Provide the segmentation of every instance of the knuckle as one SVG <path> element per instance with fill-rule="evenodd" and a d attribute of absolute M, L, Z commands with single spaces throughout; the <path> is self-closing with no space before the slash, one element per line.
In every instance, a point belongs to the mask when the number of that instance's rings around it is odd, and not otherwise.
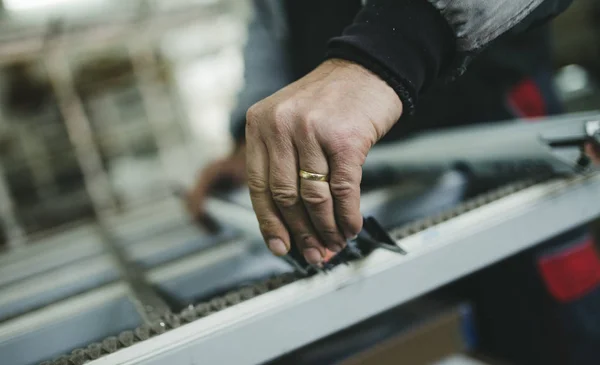
<path fill-rule="evenodd" d="M 368 151 L 372 145 L 369 139 L 364 137 L 365 136 L 352 129 L 342 129 L 331 133 L 324 146 L 331 156 L 336 159 L 351 160 L 352 162 L 363 163 L 366 157 Z"/>
<path fill-rule="evenodd" d="M 258 127 L 261 113 L 261 107 L 259 102 L 249 108 L 246 114 L 246 133 L 250 135 L 254 134 L 258 131 Z"/>
<path fill-rule="evenodd" d="M 360 166 L 364 165 L 367 156 L 368 150 L 364 152 L 354 146 L 350 145 L 346 145 L 339 148 L 337 152 L 333 152 L 329 155 L 331 160 L 339 169 L 343 170 L 340 172 L 346 175 L 351 173 L 353 168 L 360 168 Z"/>
<path fill-rule="evenodd" d="M 283 101 L 274 106 L 272 112 L 272 116 L 274 120 L 276 126 L 285 125 L 293 117 L 295 108 L 293 102 L 289 101 Z"/>
<path fill-rule="evenodd" d="M 299 199 L 297 189 L 291 186 L 280 186 L 274 185 L 276 186 L 271 186 L 272 197 L 276 204 L 281 207 L 286 208 L 291 207 L 297 204 Z"/>
<path fill-rule="evenodd" d="M 305 113 L 302 119 L 303 120 L 305 125 L 312 126 L 316 125 L 323 122 L 326 118 L 324 113 L 316 108 Z"/>
<path fill-rule="evenodd" d="M 256 176 L 252 173 L 248 173 L 247 182 L 251 193 L 264 193 L 269 191 L 269 187 L 267 182 L 264 178 Z"/>
<path fill-rule="evenodd" d="M 269 237 L 277 234 L 279 227 L 278 223 L 272 220 L 264 219 L 260 220 L 259 221 L 259 228 L 261 232 L 265 237 Z"/>
<path fill-rule="evenodd" d="M 321 247 L 319 239 L 312 233 L 310 232 L 302 232 L 295 235 L 295 241 L 301 249 L 312 248 L 316 248 L 320 250 L 318 251 L 321 251 Z"/>
<path fill-rule="evenodd" d="M 356 152 L 352 141 L 334 134 L 327 141 L 324 146 L 330 153 L 333 157 L 338 158 L 348 158 L 351 154 L 355 154 Z"/>
<path fill-rule="evenodd" d="M 359 189 L 356 185 L 349 181 L 343 180 L 332 180 L 330 183 L 330 189 L 332 194 L 338 199 L 343 199 L 354 198 L 359 196 Z"/>
<path fill-rule="evenodd" d="M 319 208 L 327 205 L 330 201 L 330 197 L 328 192 L 323 192 L 318 189 L 308 188 L 302 188 L 301 195 L 303 202 L 312 208 Z"/>
<path fill-rule="evenodd" d="M 309 244 L 315 240 L 316 238 L 312 233 L 308 232 L 301 232 L 296 235 L 296 238 L 298 242 L 306 243 L 310 243 Z"/>
<path fill-rule="evenodd" d="M 246 117 L 247 120 L 253 120 L 257 119 L 258 114 L 259 116 L 260 103 L 255 103 L 247 110 Z"/>
<path fill-rule="evenodd" d="M 337 227 L 333 226 L 326 226 L 324 227 L 323 227 L 318 231 L 322 234 L 328 237 L 332 237 L 337 238 L 339 235 L 339 231 Z"/>
<path fill-rule="evenodd" d="M 290 127 L 291 113 L 292 112 L 287 109 L 290 108 L 286 105 L 277 105 L 273 110 L 270 115 L 269 122 L 269 127 L 271 131 L 274 135 L 279 136 L 285 135 L 288 131 Z"/>
<path fill-rule="evenodd" d="M 325 121 L 324 114 L 320 111 L 316 110 L 312 110 L 304 113 L 299 119 L 299 123 L 296 123 L 296 132 L 303 136 L 310 136 L 315 134 L 317 127 Z"/>
<path fill-rule="evenodd" d="M 337 227 L 323 227 L 319 232 L 322 237 L 323 237 L 326 244 L 332 244 L 330 243 L 338 244 L 338 245 L 344 242 Z"/>

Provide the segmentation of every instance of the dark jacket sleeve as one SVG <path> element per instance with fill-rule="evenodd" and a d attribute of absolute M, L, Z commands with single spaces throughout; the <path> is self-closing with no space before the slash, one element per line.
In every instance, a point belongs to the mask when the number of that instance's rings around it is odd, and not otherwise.
<path fill-rule="evenodd" d="M 369 0 L 353 22 L 341 36 L 330 40 L 327 58 L 340 58 L 359 63 L 384 79 L 397 93 L 403 102 L 405 112 L 411 114 L 414 110 L 417 97 L 424 92 L 437 80 L 443 77 L 454 77 L 460 75 L 474 56 L 498 37 L 509 32 L 521 32 L 546 21 L 566 9 L 572 0 L 378 0 Z"/>

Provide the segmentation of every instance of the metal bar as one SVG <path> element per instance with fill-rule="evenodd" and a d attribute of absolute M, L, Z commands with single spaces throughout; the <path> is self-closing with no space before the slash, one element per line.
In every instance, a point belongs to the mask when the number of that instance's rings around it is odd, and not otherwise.
<path fill-rule="evenodd" d="M 42 305 L 58 306 L 62 303 L 70 302 L 74 294 L 103 291 L 108 282 L 119 283 L 124 289 L 123 293 L 131 296 L 131 292 L 126 283 L 122 281 L 117 282 L 118 276 L 117 268 L 109 255 L 104 254 L 68 265 L 59 269 L 7 287 L 0 288 L 0 323 L 8 317 L 19 316 L 15 319 L 20 321 L 24 318 L 40 316 L 37 312 L 45 313 L 45 309 L 41 311 L 32 311 Z M 252 251 L 253 247 L 248 243 L 228 237 L 224 237 L 210 242 L 206 241 L 200 242 L 194 248 L 186 250 L 187 254 L 180 255 L 171 262 L 165 265 L 149 268 L 147 274 L 148 281 L 155 285 L 160 285 L 170 280 L 175 280 L 179 277 L 200 271 L 205 271 L 212 266 L 224 265 L 227 261 L 244 256 Z M 162 249 L 158 249 L 154 246 L 136 245 L 131 250 L 131 256 L 139 262 L 148 262 L 159 250 L 165 252 L 183 247 L 191 236 L 167 235 L 160 238 Z M 3 336 L 4 325 L 0 325 L 0 343 L 8 338 Z M 219 279 L 215 278 L 199 284 L 199 288 Z M 98 304 L 94 302 L 89 302 L 90 308 Z M 66 317 L 73 314 L 67 312 L 62 315 Z M 42 326 L 30 330 L 43 330 Z"/>
<path fill-rule="evenodd" d="M 0 289 L 1 296 L 0 301 L 0 320 L 10 318 L 43 307 L 79 293 L 89 291 L 118 279 L 118 273 L 107 254 L 81 260 L 73 264 L 65 266 L 42 275 L 36 276 L 11 284 Z"/>
<path fill-rule="evenodd" d="M 39 199 L 44 200 L 56 195 L 58 191 L 58 187 L 56 183 L 50 162 L 50 154 L 43 135 L 38 134 L 34 130 L 27 128 L 17 128 L 18 133 L 25 159 L 25 164 L 31 173 L 33 178 L 36 192 Z"/>
<path fill-rule="evenodd" d="M 102 250 L 100 243 L 89 226 L 83 225 L 76 227 L 71 227 L 65 232 L 49 235 L 43 240 L 35 240 L 30 238 L 32 243 L 18 250 L 8 252 L 0 256 L 0 292 L 2 287 L 21 280 L 38 275 L 51 270 L 100 254 Z M 65 252 L 70 253 L 65 256 Z"/>
<path fill-rule="evenodd" d="M 583 141 L 585 137 L 585 128 L 588 121 L 600 120 L 600 115 L 597 111 L 549 118 L 545 118 L 537 123 L 527 123 L 520 121 L 501 122 L 453 128 L 433 132 L 417 134 L 397 143 L 393 143 L 377 146 L 369 153 L 364 167 L 365 171 L 384 167 L 408 174 L 435 169 L 440 170 L 451 168 L 458 163 L 466 163 L 478 177 L 496 177 L 506 175 L 514 176 L 519 173 L 527 174 L 536 173 L 536 169 L 546 168 L 563 173 L 573 173 L 576 169 L 576 163 L 581 151 L 575 146 L 569 149 L 551 149 L 547 142 L 549 137 L 556 136 L 563 138 L 570 136 L 576 137 Z"/>
<path fill-rule="evenodd" d="M 586 223 L 600 214 L 600 205 L 590 197 L 600 196 L 600 174 L 564 180 L 560 179 L 536 185 L 498 200 L 399 241 L 408 252 L 406 256 L 398 255 L 385 251 L 377 251 L 362 261 L 336 268 L 330 273 L 295 282 L 227 309 L 91 362 L 92 365 L 155 365 L 172 363 L 225 364 L 259 364 L 335 332 L 525 249 L 568 229 Z M 243 344 L 245 351 L 231 351 L 234 344 Z"/>
<path fill-rule="evenodd" d="M 108 211 L 116 211 L 117 203 L 112 193 L 112 187 L 107 174 L 103 167 L 100 154 L 93 138 L 93 131 L 82 104 L 74 86 L 68 59 L 63 52 L 57 50 L 48 54 L 44 59 L 45 66 L 62 114 L 69 138 L 75 150 L 76 156 L 84 176 L 85 186 L 98 216 Z"/>
<path fill-rule="evenodd" d="M 0 339 L 4 341 L 20 335 L 24 332 L 41 329 L 53 322 L 60 321 L 71 316 L 75 313 L 83 312 L 90 307 L 102 305 L 103 301 L 108 301 L 126 294 L 126 287 L 121 283 L 115 283 L 106 286 L 95 291 L 78 295 L 50 306 L 43 311 L 34 312 L 24 316 L 13 319 L 4 323 L 0 327 Z"/>
<path fill-rule="evenodd" d="M 72 247 L 64 247 L 59 251 L 51 252 L 57 257 L 48 257 L 49 263 L 58 264 L 59 257 L 64 258 L 62 265 L 49 267 L 47 260 L 29 261 L 30 275 L 9 276 L 0 282 L 0 321 L 64 299 L 77 293 L 95 290 L 100 286 L 119 279 L 119 271 L 113 259 L 103 251 L 103 246 L 99 241 L 95 246 L 95 254 L 82 257 L 79 247 L 76 243 L 91 243 L 89 239 L 101 240 L 91 232 L 87 242 L 85 236 L 74 242 Z M 217 248 L 229 249 L 233 246 L 245 247 L 246 252 L 252 248 L 247 245 L 241 245 L 239 241 L 229 245 L 234 235 L 226 235 L 214 237 L 199 237 L 192 226 L 186 230 L 181 228 L 158 235 L 152 235 L 135 243 L 123 242 L 123 248 L 128 252 L 130 259 L 147 270 L 148 280 L 153 281 L 152 270 L 156 267 L 171 267 L 178 266 L 184 258 L 194 256 L 215 256 L 213 261 L 219 261 L 219 255 L 213 255 Z M 13 267 L 20 270 L 21 266 L 14 265 L 4 270 L 10 274 Z M 92 251 L 89 244 L 84 252 Z M 71 251 L 75 251 L 75 257 L 71 257 Z"/>
<path fill-rule="evenodd" d="M 122 245 L 119 245 L 115 239 L 102 224 L 98 224 L 97 229 L 107 251 L 111 256 L 119 271 L 122 279 L 127 285 L 130 292 L 130 296 L 135 305 L 138 312 L 143 319 L 148 324 L 153 324 L 159 321 L 167 315 L 171 313 L 171 309 L 163 299 L 159 296 L 146 279 L 145 273 L 137 264 L 130 260 Z"/>
<path fill-rule="evenodd" d="M 23 228 L 19 222 L 16 215 L 8 183 L 6 180 L 2 164 L 0 164 L 0 217 L 3 228 L 7 238 L 8 247 L 12 249 L 22 247 L 26 239 L 26 234 Z"/>
<path fill-rule="evenodd" d="M 82 346 L 98 339 L 106 337 L 132 327 L 141 325 L 142 321 L 127 298 L 127 288 L 121 284 L 113 284 L 91 292 L 76 296 L 21 317 L 16 318 L 0 325 L 0 352 L 3 363 L 17 365 L 25 365 L 38 364 L 47 358 L 54 358 L 61 353 L 70 352 L 74 346 Z"/>
<path fill-rule="evenodd" d="M 8 252 L 0 256 L 0 286 L 48 271 L 101 253 L 102 245 L 100 238 L 96 234 L 94 224 L 89 221 L 81 221 L 72 225 L 62 226 L 38 235 L 28 237 L 32 244 L 17 250 Z M 175 227 L 186 225 L 188 220 L 178 200 L 166 199 L 161 201 L 154 201 L 152 205 L 148 205 L 133 207 L 125 213 L 103 216 L 104 222 L 109 228 L 111 232 L 127 245 L 131 243 L 160 235 L 162 232 L 171 230 Z"/>
<path fill-rule="evenodd" d="M 151 45 L 149 37 L 140 36 L 135 43 L 128 44 L 128 49 L 134 72 L 141 95 L 142 99 L 142 104 L 153 136 L 157 144 L 158 154 L 161 165 L 166 174 L 167 179 L 172 179 L 176 176 L 170 168 L 171 164 L 166 154 L 168 150 L 176 145 L 177 141 L 173 141 L 172 137 L 174 124 L 169 122 L 175 119 L 175 114 L 172 107 L 168 102 L 169 97 L 162 89 L 158 77 L 159 66 L 155 54 L 155 50 Z M 148 33 L 143 27 L 139 31 L 143 34 Z"/>

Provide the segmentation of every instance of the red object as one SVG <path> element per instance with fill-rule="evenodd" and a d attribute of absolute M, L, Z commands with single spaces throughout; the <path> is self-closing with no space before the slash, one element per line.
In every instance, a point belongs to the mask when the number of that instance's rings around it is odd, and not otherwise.
<path fill-rule="evenodd" d="M 559 302 L 568 302 L 576 300 L 584 296 L 600 286 L 600 259 L 594 245 L 594 241 L 590 238 L 568 249 L 554 254 L 548 255 L 538 260 L 538 268 L 549 291 Z"/>
<path fill-rule="evenodd" d="M 545 116 L 547 113 L 547 108 L 542 94 L 539 88 L 532 79 L 525 79 L 510 90 L 508 97 L 508 101 L 510 105 L 514 110 L 519 118 L 535 118 Z"/>
<path fill-rule="evenodd" d="M 327 249 L 325 251 L 325 256 L 323 261 L 326 263 L 332 258 L 336 255 L 336 253 Z"/>

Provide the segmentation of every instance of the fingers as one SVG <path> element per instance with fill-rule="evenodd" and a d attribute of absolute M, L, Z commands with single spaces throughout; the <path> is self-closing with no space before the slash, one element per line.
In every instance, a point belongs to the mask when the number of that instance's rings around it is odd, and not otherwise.
<path fill-rule="evenodd" d="M 300 196 L 312 223 L 323 244 L 330 250 L 334 252 L 338 252 L 342 250 L 346 243 L 337 225 L 335 217 L 334 204 L 329 185 L 327 181 L 313 181 L 300 178 Z M 312 137 L 298 142 L 299 167 L 304 171 L 327 175 L 329 172 L 328 162 L 320 145 Z"/>
<path fill-rule="evenodd" d="M 248 130 L 246 151 L 247 155 L 247 174 L 248 182 L 253 208 L 257 217 L 262 235 L 269 248 L 275 255 L 282 256 L 288 253 L 291 244 L 289 234 L 279 214 L 276 206 L 271 196 L 271 192 L 269 184 L 269 156 L 266 147 L 260 138 L 252 138 Z"/>
<path fill-rule="evenodd" d="M 356 236 L 361 230 L 363 221 L 360 210 L 360 184 L 362 176 L 362 157 L 355 155 L 354 156 L 348 151 L 342 151 L 339 153 L 333 154 L 330 158 L 330 188 L 333 198 L 337 223 L 346 239 L 350 239 Z"/>
<path fill-rule="evenodd" d="M 323 260 L 325 253 L 325 248 L 314 229 L 300 197 L 298 186 L 298 164 L 297 153 L 294 145 L 290 140 L 280 139 L 276 142 L 267 147 L 270 155 L 270 187 L 272 196 L 294 240 L 307 261 L 312 264 L 320 264 Z"/>
<path fill-rule="evenodd" d="M 367 72 L 360 65 L 344 63 L 337 64 L 325 63 L 312 73 L 254 105 L 248 111 L 246 119 L 247 173 L 253 204 L 264 238 L 275 253 L 285 253 L 293 241 L 311 264 L 321 263 L 328 249 L 336 252 L 346 244 L 346 238 L 354 237 L 363 226 L 360 211 L 360 183 L 364 159 L 369 149 L 401 117 L 402 103 L 392 88 L 375 75 Z M 330 182 L 300 180 L 299 169 L 319 174 L 330 174 Z M 273 243 L 282 243 L 283 250 L 277 251 Z"/>

